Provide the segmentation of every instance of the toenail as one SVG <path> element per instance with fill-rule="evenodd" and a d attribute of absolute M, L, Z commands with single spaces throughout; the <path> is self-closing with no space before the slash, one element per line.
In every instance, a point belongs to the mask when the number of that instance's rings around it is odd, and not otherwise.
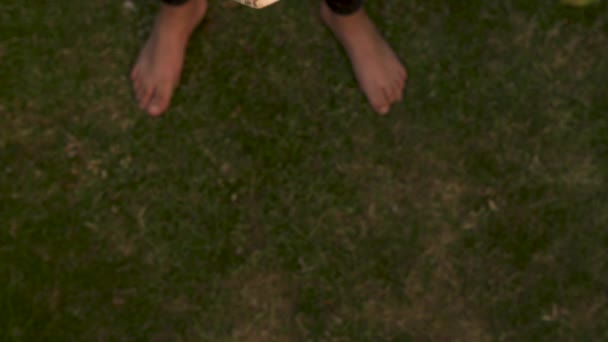
<path fill-rule="evenodd" d="M 156 116 L 161 114 L 161 107 L 157 104 L 152 104 L 148 109 L 149 114 Z"/>

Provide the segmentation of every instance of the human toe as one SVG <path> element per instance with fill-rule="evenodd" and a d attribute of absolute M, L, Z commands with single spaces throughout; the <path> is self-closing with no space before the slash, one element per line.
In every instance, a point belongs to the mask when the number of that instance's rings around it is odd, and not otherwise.
<path fill-rule="evenodd" d="M 148 106 L 152 97 L 154 90 L 152 87 L 148 87 L 142 86 L 139 93 L 138 98 L 139 107 L 145 110 Z"/>
<path fill-rule="evenodd" d="M 131 72 L 130 75 L 131 80 L 134 81 L 138 78 L 139 74 L 139 69 L 136 67 L 134 67 Z"/>
<path fill-rule="evenodd" d="M 165 95 L 158 93 L 156 93 L 152 98 L 146 108 L 146 110 L 150 115 L 154 116 L 158 116 L 162 114 L 168 108 L 169 102 L 168 97 Z"/>

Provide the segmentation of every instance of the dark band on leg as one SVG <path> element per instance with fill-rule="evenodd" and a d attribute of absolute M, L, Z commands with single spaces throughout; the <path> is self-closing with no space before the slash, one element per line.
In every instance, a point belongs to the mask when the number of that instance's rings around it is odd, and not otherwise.
<path fill-rule="evenodd" d="M 178 6 L 183 4 L 189 1 L 190 0 L 162 0 L 163 3 L 173 6 Z"/>
<path fill-rule="evenodd" d="M 325 0 L 329 8 L 335 13 L 342 15 L 349 15 L 354 13 L 359 10 L 362 6 L 364 0 Z"/>

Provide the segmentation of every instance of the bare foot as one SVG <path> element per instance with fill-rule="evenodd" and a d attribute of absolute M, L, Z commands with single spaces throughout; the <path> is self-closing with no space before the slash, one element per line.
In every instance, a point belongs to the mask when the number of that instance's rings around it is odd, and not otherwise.
<path fill-rule="evenodd" d="M 321 1 L 321 17 L 325 23 L 334 33 L 338 40 L 342 43 L 349 57 L 360 87 L 367 97 L 370 104 L 375 111 L 380 114 L 388 113 L 393 103 L 402 100 L 403 92 L 407 78 L 407 71 L 386 41 L 376 29 L 374 25 L 363 9 L 347 16 L 334 14 L 324 1 Z"/>
<path fill-rule="evenodd" d="M 162 4 L 152 32 L 141 51 L 137 61 L 131 72 L 131 77 L 135 94 L 140 108 L 155 116 L 162 114 L 168 107 L 174 90 L 179 82 L 186 48 L 190 35 L 194 29 L 203 18 L 207 7 L 207 0 L 192 0 L 180 6 L 173 6 Z"/>

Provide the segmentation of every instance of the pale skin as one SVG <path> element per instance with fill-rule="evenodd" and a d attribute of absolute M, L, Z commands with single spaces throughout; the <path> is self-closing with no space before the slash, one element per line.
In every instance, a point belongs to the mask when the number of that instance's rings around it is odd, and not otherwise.
<path fill-rule="evenodd" d="M 153 116 L 158 116 L 168 109 L 173 93 L 179 82 L 186 49 L 191 33 L 204 18 L 207 8 L 207 0 L 192 0 L 181 6 L 171 6 L 162 3 L 151 34 L 141 51 L 131 73 L 131 77 L 136 98 L 140 108 Z M 332 31 L 347 53 L 361 90 L 366 96 L 372 109 L 379 114 L 387 114 L 394 103 L 401 101 L 407 78 L 407 71 L 393 50 L 379 32 L 363 8 L 348 16 L 339 15 L 332 12 L 322 0 L 320 12 L 323 21 Z"/>

